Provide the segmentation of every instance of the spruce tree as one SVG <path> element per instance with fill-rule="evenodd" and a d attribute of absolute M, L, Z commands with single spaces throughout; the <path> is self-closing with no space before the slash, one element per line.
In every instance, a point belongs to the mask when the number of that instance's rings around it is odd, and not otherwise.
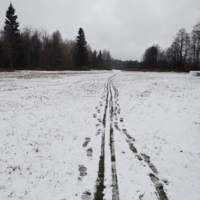
<path fill-rule="evenodd" d="M 98 69 L 103 68 L 103 60 L 101 51 L 100 49 L 97 59 L 97 68 L 100 68 Z"/>
<path fill-rule="evenodd" d="M 78 34 L 80 35 L 78 35 L 76 40 L 77 56 L 77 65 L 79 69 L 83 69 L 84 67 L 88 67 L 89 63 L 89 57 L 87 47 L 86 48 L 87 43 L 86 41 L 84 32 L 82 28 L 80 28 Z"/>
<path fill-rule="evenodd" d="M 10 2 L 10 7 L 9 5 L 8 9 L 6 13 L 6 16 L 4 30 L 4 42 L 3 47 L 4 45 L 4 50 L 7 56 L 10 60 L 10 66 L 12 70 L 13 68 L 13 60 L 16 56 L 17 52 L 17 48 L 19 43 L 19 31 L 18 26 L 19 28 L 19 24 L 17 21 L 17 15 L 15 15 L 15 10 Z"/>

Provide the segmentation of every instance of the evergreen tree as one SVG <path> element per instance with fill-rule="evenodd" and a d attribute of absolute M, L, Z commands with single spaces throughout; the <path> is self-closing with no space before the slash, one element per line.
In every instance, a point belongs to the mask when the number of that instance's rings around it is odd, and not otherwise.
<path fill-rule="evenodd" d="M 88 67 L 89 63 L 89 57 L 87 48 L 86 44 L 88 43 L 86 41 L 84 32 L 82 28 L 80 28 L 78 34 L 80 35 L 78 35 L 76 40 L 77 56 L 77 65 L 79 69 L 83 69 L 83 67 Z"/>
<path fill-rule="evenodd" d="M 3 43 L 0 37 L 0 69 L 3 68 L 4 68 L 4 56 L 3 47 Z"/>
<path fill-rule="evenodd" d="M 3 44 L 4 50 L 6 54 L 6 55 L 10 60 L 10 66 L 12 70 L 13 68 L 13 60 L 16 55 L 17 50 L 19 42 L 20 37 L 19 36 L 19 31 L 18 26 L 19 28 L 19 24 L 17 21 L 17 15 L 15 15 L 15 10 L 12 5 L 11 2 L 6 13 L 6 17 L 4 29 L 4 40 Z"/>
<path fill-rule="evenodd" d="M 97 52 L 95 49 L 94 52 L 92 54 L 91 67 L 92 68 L 97 68 Z"/>
<path fill-rule="evenodd" d="M 103 68 L 102 64 L 103 66 L 103 62 L 101 50 L 100 49 L 97 59 L 97 68 L 100 68 L 98 69 Z"/>

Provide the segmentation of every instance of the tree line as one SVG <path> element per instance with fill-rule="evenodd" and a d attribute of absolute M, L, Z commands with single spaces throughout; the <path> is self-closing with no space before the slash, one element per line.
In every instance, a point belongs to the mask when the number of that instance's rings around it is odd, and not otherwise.
<path fill-rule="evenodd" d="M 22 30 L 19 30 L 19 22 L 17 22 L 17 16 L 15 13 L 15 9 L 10 2 L 6 15 L 5 23 L 3 28 L 0 32 L 0 71 L 25 70 L 77 70 L 100 69 L 118 69 L 158 71 L 180 71 L 200 70 L 200 22 L 197 23 L 189 35 L 184 28 L 180 29 L 174 38 L 170 47 L 164 50 L 160 46 L 159 44 L 154 45 L 146 49 L 142 57 L 141 62 L 129 60 L 128 61 L 114 60 L 109 51 L 105 50 L 101 51 L 92 50 L 91 46 L 86 42 L 85 34 L 82 28 L 79 29 L 78 34 L 75 40 L 63 39 L 61 34 L 58 30 L 50 34 L 44 29 L 37 30 L 27 27 Z"/>
<path fill-rule="evenodd" d="M 192 33 L 188 34 L 184 28 L 180 29 L 174 38 L 172 43 L 170 47 L 165 50 L 164 50 L 157 44 L 150 47 L 146 49 L 142 57 L 142 60 L 140 64 L 140 68 L 144 70 L 148 70 L 171 71 L 178 71 L 180 72 L 194 70 L 200 70 L 200 22 L 197 22 L 193 27 Z"/>
<path fill-rule="evenodd" d="M 34 30 L 31 28 L 27 27 L 20 31 L 19 28 L 19 22 L 17 22 L 17 15 L 15 14 L 15 10 L 12 4 L 10 4 L 6 13 L 6 17 L 5 24 L 2 30 L 0 30 L 0 69 L 7 70 L 11 71 L 16 69 L 25 70 L 83 70 L 91 68 L 94 69 L 110 69 L 112 64 L 113 59 L 109 51 L 105 50 L 97 52 L 96 50 L 92 51 L 91 47 L 87 42 L 85 38 L 85 34 L 82 28 L 79 29 L 78 34 L 75 40 L 63 39 L 61 34 L 58 30 L 50 34 L 44 29 L 38 30 Z"/>
<path fill-rule="evenodd" d="M 131 60 L 121 61 L 123 60 L 113 60 L 112 67 L 114 69 L 119 69 L 134 70 L 139 70 L 140 68 L 140 62 L 136 60 L 135 61 Z"/>

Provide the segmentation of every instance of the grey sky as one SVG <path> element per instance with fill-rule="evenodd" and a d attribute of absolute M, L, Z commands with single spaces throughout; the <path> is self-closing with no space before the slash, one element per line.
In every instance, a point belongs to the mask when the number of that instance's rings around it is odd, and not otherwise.
<path fill-rule="evenodd" d="M 100 50 L 107 49 L 115 59 L 129 60 L 130 59 L 134 60 L 136 59 L 140 60 L 142 55 L 147 48 L 154 44 L 158 44 L 164 49 L 170 46 L 174 37 L 179 30 L 179 29 L 184 28 L 190 33 L 193 27 L 200 19 L 200 0 L 112 0 L 12 0 L 12 3 L 16 11 L 20 25 L 20 29 L 22 29 L 26 26 L 36 29 L 45 28 L 50 33 L 57 30 L 60 31 L 64 39 L 75 39 L 78 33 L 78 29 L 82 27 L 85 33 L 87 42 L 88 42 L 93 50 Z M 5 13 L 11 1 L 6 0 L 0 0 L 0 28 L 3 28 L 5 19 Z"/>

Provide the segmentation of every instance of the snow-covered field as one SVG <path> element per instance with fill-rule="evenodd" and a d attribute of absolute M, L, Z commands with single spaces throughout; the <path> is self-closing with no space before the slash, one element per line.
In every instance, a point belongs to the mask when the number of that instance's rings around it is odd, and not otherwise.
<path fill-rule="evenodd" d="M 164 199 L 175 200 L 200 200 L 200 78 L 191 76 L 185 73 L 156 73 L 111 71 L 65 72 L 35 72 L 20 71 L 11 73 L 0 73 L 0 199 L 45 200 L 79 200 L 102 199 L 97 194 L 97 190 L 101 193 L 99 174 L 103 167 L 103 193 L 106 200 L 114 199 L 129 200 L 133 199 L 150 200 Z M 103 159 L 103 166 L 101 163 L 100 154 Z"/>

